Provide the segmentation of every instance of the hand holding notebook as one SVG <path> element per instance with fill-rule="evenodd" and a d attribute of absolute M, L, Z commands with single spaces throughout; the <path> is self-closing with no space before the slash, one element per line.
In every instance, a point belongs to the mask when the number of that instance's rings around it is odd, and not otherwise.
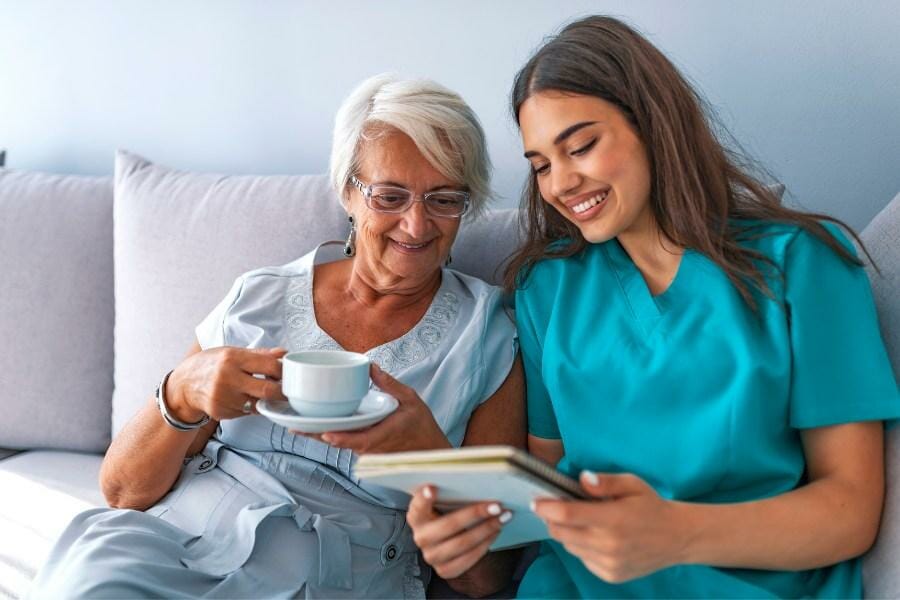
<path fill-rule="evenodd" d="M 413 494 L 422 485 L 431 484 L 437 488 L 437 506 L 446 510 L 470 503 L 493 500 L 512 512 L 513 516 L 491 546 L 492 551 L 548 538 L 546 524 L 529 510 L 531 502 L 539 498 L 561 498 L 576 499 L 585 497 L 578 482 L 560 473 L 545 463 L 521 450 L 507 446 L 484 446 L 476 447 L 383 454 L 370 454 L 361 456 L 354 467 L 355 475 L 364 481 Z"/>

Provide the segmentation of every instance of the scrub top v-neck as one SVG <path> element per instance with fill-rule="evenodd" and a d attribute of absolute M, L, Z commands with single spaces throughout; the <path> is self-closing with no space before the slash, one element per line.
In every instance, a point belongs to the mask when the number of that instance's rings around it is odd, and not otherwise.
<path fill-rule="evenodd" d="M 863 269 L 848 264 L 818 239 L 795 227 L 761 225 L 758 238 L 744 243 L 774 260 L 774 268 L 764 267 L 773 296 L 756 293 L 757 312 L 752 311 L 721 269 L 702 254 L 687 250 L 668 289 L 654 297 L 634 263 L 616 240 L 590 246 L 577 256 L 538 262 L 516 295 L 517 321 L 527 380 L 529 432 L 538 438 L 561 439 L 566 453 L 557 468 L 575 477 L 582 470 L 637 474 L 665 498 L 704 503 L 741 502 L 785 493 L 803 484 L 805 466 L 800 430 L 846 422 L 900 418 L 900 398 L 879 330 L 869 284 Z M 521 597 L 613 597 L 858 596 L 862 590 L 858 560 L 800 573 L 714 568 L 697 565 L 676 566 L 618 586 L 604 583 L 555 542 L 549 542 L 519 588 Z M 849 248 L 849 242 L 835 229 L 829 230 Z"/>

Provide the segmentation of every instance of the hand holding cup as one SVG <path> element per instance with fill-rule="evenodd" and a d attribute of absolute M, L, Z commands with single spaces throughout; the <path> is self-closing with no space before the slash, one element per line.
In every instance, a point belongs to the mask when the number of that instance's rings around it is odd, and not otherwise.
<path fill-rule="evenodd" d="M 179 364 L 169 377 L 165 391 L 167 404 L 176 417 L 187 422 L 196 422 L 206 415 L 215 420 L 221 420 L 242 417 L 255 412 L 255 403 L 262 398 L 284 399 L 281 390 L 282 367 L 279 360 L 287 351 L 280 348 L 262 348 L 250 349 L 234 347 L 218 347 L 192 354 Z"/>

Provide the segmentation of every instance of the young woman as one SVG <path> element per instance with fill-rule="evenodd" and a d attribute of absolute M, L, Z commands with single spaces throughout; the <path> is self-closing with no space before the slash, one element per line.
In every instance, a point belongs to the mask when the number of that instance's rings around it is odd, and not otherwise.
<path fill-rule="evenodd" d="M 858 597 L 862 593 L 859 557 L 875 540 L 883 501 L 883 420 L 900 417 L 900 398 L 879 331 L 868 281 L 859 258 L 833 218 L 786 209 L 716 138 L 698 96 L 670 62 L 642 36 L 615 18 L 591 17 L 572 24 L 538 50 L 516 77 L 511 101 L 533 171 L 525 197 L 527 238 L 510 265 L 508 284 L 516 289 L 517 319 L 528 388 L 530 450 L 580 480 L 591 501 L 538 501 L 535 508 L 552 536 L 518 588 L 522 597 Z M 417 493 L 407 516 L 426 558 L 443 577 L 459 576 L 484 553 L 484 542 L 500 528 L 485 502 L 441 517 L 431 509 L 437 490 L 431 486 Z"/>

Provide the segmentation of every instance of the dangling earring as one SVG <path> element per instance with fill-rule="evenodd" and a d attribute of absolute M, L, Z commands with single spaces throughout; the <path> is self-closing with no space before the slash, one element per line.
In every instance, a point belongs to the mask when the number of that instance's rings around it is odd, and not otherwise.
<path fill-rule="evenodd" d="M 448 254 L 444 264 L 445 267 L 449 267 L 452 261 L 452 258 L 450 254 Z"/>
<path fill-rule="evenodd" d="M 352 214 L 348 218 L 350 225 L 350 230 L 348 238 L 345 244 L 343 252 L 346 257 L 351 257 L 355 256 L 356 250 L 356 228 Z"/>

